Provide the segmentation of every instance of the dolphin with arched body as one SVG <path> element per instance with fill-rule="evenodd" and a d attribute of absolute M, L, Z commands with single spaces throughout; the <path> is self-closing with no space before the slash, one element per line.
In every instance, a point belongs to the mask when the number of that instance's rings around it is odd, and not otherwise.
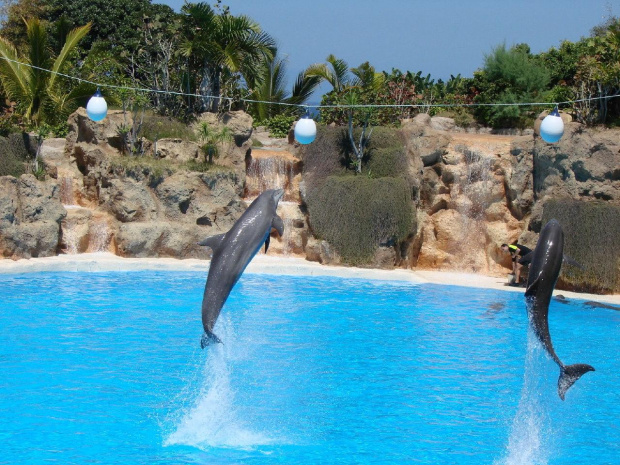
<path fill-rule="evenodd" d="M 564 400 L 566 391 L 584 374 L 595 369 L 591 365 L 584 364 L 564 365 L 555 352 L 551 340 L 548 322 L 548 309 L 554 288 L 558 278 L 563 260 L 563 250 L 564 238 L 562 228 L 556 220 L 552 219 L 546 224 L 541 232 L 535 249 L 530 267 L 525 295 L 528 314 L 531 327 L 544 348 L 560 368 L 560 376 L 558 382 L 558 393 L 561 399 Z"/>
<path fill-rule="evenodd" d="M 222 308 L 234 286 L 251 260 L 265 243 L 265 253 L 268 249 L 272 227 L 282 236 L 284 230 L 283 221 L 276 213 L 277 206 L 284 193 L 282 189 L 265 191 L 257 197 L 227 233 L 212 236 L 200 242 L 199 245 L 210 247 L 213 251 L 202 303 L 202 320 L 204 331 L 201 341 L 202 348 L 213 342 L 222 342 L 213 332 L 213 328 Z"/>

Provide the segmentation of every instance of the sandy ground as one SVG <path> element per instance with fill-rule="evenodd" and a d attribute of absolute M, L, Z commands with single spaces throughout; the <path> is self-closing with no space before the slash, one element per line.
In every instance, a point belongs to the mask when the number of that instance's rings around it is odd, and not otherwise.
<path fill-rule="evenodd" d="M 406 281 L 412 283 L 431 283 L 464 286 L 474 288 L 486 288 L 523 293 L 524 289 L 506 286 L 506 279 L 478 274 L 423 270 L 384 270 L 329 266 L 325 266 L 299 258 L 277 257 L 266 255 L 256 255 L 246 270 L 246 273 L 280 274 L 302 276 L 332 276 L 370 279 Z M 183 260 L 168 258 L 123 258 L 107 253 L 97 253 L 95 254 L 65 255 L 43 258 L 16 260 L 0 259 L 0 273 L 26 273 L 52 271 L 86 272 L 115 271 L 164 270 L 177 271 L 207 271 L 210 263 L 206 260 L 190 259 Z M 596 295 L 563 291 L 555 291 L 554 295 L 561 294 L 569 299 L 574 298 L 611 304 L 620 306 L 620 295 Z"/>

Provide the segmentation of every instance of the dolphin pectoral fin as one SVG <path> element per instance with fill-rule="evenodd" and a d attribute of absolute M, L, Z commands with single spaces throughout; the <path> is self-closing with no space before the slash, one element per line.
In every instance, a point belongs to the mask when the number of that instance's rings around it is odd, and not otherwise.
<path fill-rule="evenodd" d="M 213 343 L 222 343 L 218 336 L 211 332 L 206 332 L 202 334 L 201 343 L 201 348 L 203 349 L 207 346 Z"/>
<path fill-rule="evenodd" d="M 266 240 L 265 243 L 265 253 L 267 252 L 270 242 L 270 236 L 268 235 Z"/>
<path fill-rule="evenodd" d="M 197 244 L 201 246 L 206 246 L 210 247 L 214 251 L 219 247 L 222 242 L 224 238 L 225 234 L 221 234 L 217 235 L 211 236 L 197 243 Z"/>
<path fill-rule="evenodd" d="M 562 366 L 560 368 L 560 376 L 558 382 L 558 391 L 559 397 L 563 400 L 565 399 L 565 395 L 568 389 L 584 374 L 590 371 L 596 371 L 592 366 L 585 364 L 572 364 L 574 365 Z"/>
<path fill-rule="evenodd" d="M 576 267 L 582 270 L 586 269 L 578 262 L 572 258 L 566 255 L 563 255 L 563 262 Z"/>
<path fill-rule="evenodd" d="M 276 229 L 276 230 L 280 236 L 283 236 L 284 230 L 284 224 L 282 218 L 277 215 L 275 215 L 272 221 L 272 228 Z"/>

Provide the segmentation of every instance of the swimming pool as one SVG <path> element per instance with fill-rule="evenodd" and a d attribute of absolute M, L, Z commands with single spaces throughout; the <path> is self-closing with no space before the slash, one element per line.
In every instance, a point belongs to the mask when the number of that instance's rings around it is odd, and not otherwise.
<path fill-rule="evenodd" d="M 206 272 L 150 272 L 3 274 L 3 297 L 0 310 L 0 463 L 100 463 L 104 464 L 237 463 L 523 463 L 613 463 L 620 454 L 620 376 L 618 370 L 620 312 L 589 308 L 574 300 L 569 304 L 551 302 L 550 323 L 555 350 L 565 363 L 589 363 L 597 369 L 577 382 L 562 403 L 556 394 L 558 368 L 529 337 L 522 294 L 438 285 L 323 277 L 300 277 L 245 274 L 231 294 L 215 328 L 225 344 L 200 350 L 200 307 Z"/>

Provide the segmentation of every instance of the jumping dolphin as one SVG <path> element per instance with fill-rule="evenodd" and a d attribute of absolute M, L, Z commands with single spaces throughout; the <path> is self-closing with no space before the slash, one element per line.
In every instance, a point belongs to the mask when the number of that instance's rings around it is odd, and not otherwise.
<path fill-rule="evenodd" d="M 202 303 L 202 322 L 205 331 L 201 339 L 201 347 L 203 348 L 213 342 L 222 342 L 212 331 L 220 312 L 232 289 L 239 279 L 248 264 L 264 243 L 266 252 L 269 245 L 271 229 L 275 228 L 279 234 L 283 234 L 284 227 L 282 219 L 276 214 L 277 205 L 284 193 L 283 189 L 265 191 L 257 197 L 227 233 L 212 236 L 200 242 L 199 245 L 210 247 L 213 252 Z"/>
<path fill-rule="evenodd" d="M 530 268 L 525 295 L 529 321 L 537 337 L 548 353 L 560 368 L 560 376 L 558 382 L 558 393 L 561 399 L 564 400 L 566 391 L 584 374 L 595 369 L 591 365 L 584 364 L 564 365 L 555 352 L 551 340 L 548 323 L 548 308 L 556 282 L 558 278 L 563 260 L 563 250 L 564 238 L 562 228 L 556 220 L 552 219 L 544 226 L 535 249 L 533 259 Z"/>

